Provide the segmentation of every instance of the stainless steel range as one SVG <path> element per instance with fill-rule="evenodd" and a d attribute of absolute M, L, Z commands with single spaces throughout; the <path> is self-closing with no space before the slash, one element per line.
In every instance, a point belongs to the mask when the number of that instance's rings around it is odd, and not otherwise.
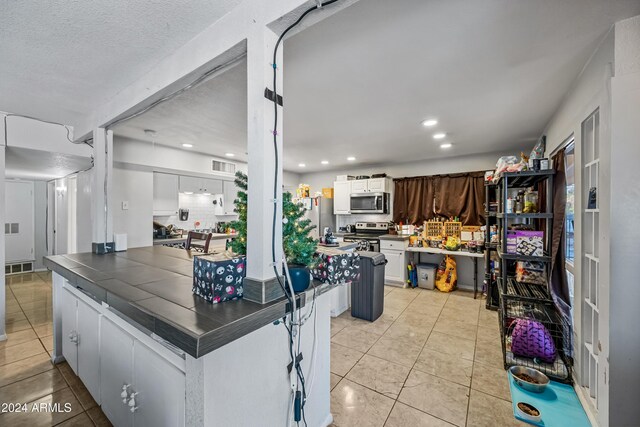
<path fill-rule="evenodd" d="M 344 242 L 362 242 L 358 250 L 366 250 L 376 252 L 380 252 L 380 242 L 379 237 L 389 233 L 389 223 L 385 222 L 373 222 L 369 223 L 365 222 L 356 222 L 355 227 L 355 233 L 351 234 L 344 234 Z"/>

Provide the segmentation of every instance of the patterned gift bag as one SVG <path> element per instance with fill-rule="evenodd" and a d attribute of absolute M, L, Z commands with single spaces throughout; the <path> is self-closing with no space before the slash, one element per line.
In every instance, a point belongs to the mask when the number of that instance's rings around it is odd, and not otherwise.
<path fill-rule="evenodd" d="M 246 259 L 244 256 L 238 257 L 231 257 L 224 253 L 199 256 L 194 257 L 193 266 L 194 266 L 193 281 L 193 293 L 212 303 L 217 303 L 242 298 L 243 294 L 243 281 L 246 274 Z"/>

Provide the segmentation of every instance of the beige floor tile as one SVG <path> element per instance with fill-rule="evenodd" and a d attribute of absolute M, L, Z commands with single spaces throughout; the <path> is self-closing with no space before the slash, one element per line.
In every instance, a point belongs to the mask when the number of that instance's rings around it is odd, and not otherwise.
<path fill-rule="evenodd" d="M 419 326 L 413 326 L 410 324 L 397 322 L 389 327 L 383 336 L 391 338 L 402 339 L 420 344 L 424 344 L 426 340 L 431 332 L 433 324 L 427 324 Z"/>
<path fill-rule="evenodd" d="M 25 342 L 30 341 L 37 339 L 37 335 L 35 333 L 32 329 L 26 329 L 24 330 L 7 334 L 7 339 L 3 341 L 0 341 L 0 349 L 5 348 L 11 347 Z"/>
<path fill-rule="evenodd" d="M 342 377 L 333 373 L 330 373 L 330 390 L 333 390 L 338 383 L 342 380 Z"/>
<path fill-rule="evenodd" d="M 342 377 L 346 375 L 348 372 L 357 362 L 363 355 L 363 353 L 341 345 L 333 343 L 331 343 L 330 356 L 330 371 L 333 373 Z"/>
<path fill-rule="evenodd" d="M 331 338 L 332 342 L 345 346 L 364 353 L 368 351 L 371 347 L 380 337 L 379 335 L 364 331 L 355 326 L 351 325 L 346 327 Z"/>
<path fill-rule="evenodd" d="M 5 386 L 46 371 L 54 369 L 54 365 L 51 363 L 51 359 L 47 353 L 41 353 L 6 365 L 0 366 L 0 387 Z"/>
<path fill-rule="evenodd" d="M 475 348 L 475 341 L 461 338 L 437 332 L 432 332 L 429 337 L 425 346 L 425 348 L 447 354 L 457 355 L 468 360 L 473 360 Z"/>
<path fill-rule="evenodd" d="M 504 368 L 502 352 L 500 342 L 478 340 L 476 344 L 476 348 L 474 360 L 485 365 L 497 368 L 497 369 Z"/>
<path fill-rule="evenodd" d="M 425 326 L 432 327 L 435 323 L 438 318 L 438 315 L 434 313 L 421 313 L 413 311 L 404 311 L 401 315 L 396 321 L 398 323 L 402 323 L 407 324 L 418 327 Z"/>
<path fill-rule="evenodd" d="M 384 310 L 395 311 L 399 311 L 401 312 L 405 310 L 408 306 L 410 302 L 409 301 L 393 300 L 387 300 L 388 295 L 386 298 L 385 296 L 384 306 Z"/>
<path fill-rule="evenodd" d="M 462 322 L 474 325 L 478 325 L 478 312 L 474 310 L 466 310 L 462 308 L 456 307 L 447 307 L 445 306 L 442 310 L 439 316 L 438 320 L 446 320 Z"/>
<path fill-rule="evenodd" d="M 62 423 L 57 425 L 57 427 L 83 427 L 92 426 L 93 423 L 87 414 L 84 412 L 71 418 L 67 420 Z"/>
<path fill-rule="evenodd" d="M 29 341 L 9 347 L 0 348 L 0 366 L 14 362 L 38 354 L 46 352 L 44 348 L 38 339 L 34 339 Z"/>
<path fill-rule="evenodd" d="M 53 336 L 50 336 L 41 338 L 40 339 L 44 347 L 47 351 L 52 351 L 53 349 Z"/>
<path fill-rule="evenodd" d="M 443 319 L 439 319 L 434 326 L 434 331 L 454 336 L 461 338 L 472 340 L 476 340 L 477 330 L 477 325 L 467 323 L 453 320 Z"/>
<path fill-rule="evenodd" d="M 486 325 L 480 324 L 478 325 L 477 336 L 479 340 L 488 341 L 500 342 L 501 337 L 499 328 L 497 323 L 490 325 Z"/>
<path fill-rule="evenodd" d="M 353 320 L 344 318 L 345 317 L 333 317 L 335 318 L 331 318 L 331 336 L 333 336 L 342 330 L 353 322 Z"/>
<path fill-rule="evenodd" d="M 471 387 L 473 389 L 511 402 L 511 398 L 507 371 L 502 368 L 497 368 L 477 363 L 474 363 Z"/>
<path fill-rule="evenodd" d="M 52 314 L 38 313 L 40 314 L 33 314 L 27 315 L 27 318 L 34 328 L 35 326 L 50 323 L 54 320 Z"/>
<path fill-rule="evenodd" d="M 58 365 L 57 366 L 67 383 L 82 406 L 86 410 L 98 405 L 97 404 L 85 386 L 81 381 L 74 373 L 69 365 L 65 362 Z"/>
<path fill-rule="evenodd" d="M 398 399 L 401 402 L 407 404 L 453 424 L 459 426 L 464 426 L 466 418 L 469 393 L 468 388 L 441 378 L 415 370 L 411 371 Z"/>
<path fill-rule="evenodd" d="M 55 368 L 0 388 L 0 394 L 2 397 L 2 401 L 9 402 L 13 402 L 28 403 L 41 398 L 54 392 L 67 387 L 67 384 L 62 375 Z"/>
<path fill-rule="evenodd" d="M 385 360 L 403 365 L 409 367 L 413 366 L 423 346 L 423 340 L 410 341 L 386 336 L 382 336 L 373 346 L 369 351 L 368 354 L 381 358 Z"/>
<path fill-rule="evenodd" d="M 6 333 L 12 333 L 21 331 L 29 329 L 33 328 L 32 327 L 28 320 L 24 319 L 16 322 L 7 322 L 5 327 L 6 331 Z"/>
<path fill-rule="evenodd" d="M 35 273 L 27 273 L 23 274 L 6 276 L 5 281 L 7 285 L 14 285 L 34 283 L 38 283 L 43 282 L 42 278 Z"/>
<path fill-rule="evenodd" d="M 444 303 L 438 301 L 434 301 L 426 299 L 417 298 L 413 301 L 412 301 L 406 309 L 406 312 L 414 312 L 431 316 L 436 317 L 440 314 Z"/>
<path fill-rule="evenodd" d="M 467 387 L 470 387 L 473 368 L 473 361 L 464 359 L 459 355 L 446 354 L 425 348 L 420 354 L 414 366 L 414 369 L 448 380 Z"/>
<path fill-rule="evenodd" d="M 390 362 L 370 355 L 365 354 L 346 376 L 347 379 L 374 390 L 391 398 L 396 399 L 410 370 L 409 367 Z"/>
<path fill-rule="evenodd" d="M 14 301 L 7 301 L 5 307 L 6 313 L 8 318 L 8 314 L 12 314 L 22 312 L 22 309 L 17 300 L 12 300 Z"/>
<path fill-rule="evenodd" d="M 444 305 L 448 299 L 450 295 L 449 293 L 440 292 L 438 289 L 434 289 L 432 290 L 424 290 L 418 295 L 417 299 L 426 299 L 432 301 L 437 301 Z"/>
<path fill-rule="evenodd" d="M 97 427 L 111 427 L 112 425 L 108 419 L 101 410 L 100 407 L 95 407 L 85 411 L 89 416 L 95 425 Z"/>
<path fill-rule="evenodd" d="M 331 412 L 333 416 L 335 426 L 340 427 L 379 427 L 383 426 L 393 406 L 394 400 L 384 396 L 346 379 L 343 379 L 331 393 Z"/>
<path fill-rule="evenodd" d="M 383 313 L 379 318 L 372 322 L 360 319 L 355 319 L 353 326 L 358 329 L 378 335 L 383 335 L 394 322 L 392 316 Z"/>
<path fill-rule="evenodd" d="M 21 303 L 20 305 L 25 312 L 36 310 L 52 310 L 52 298 L 50 298 L 43 300 L 34 301 Z"/>
<path fill-rule="evenodd" d="M 386 422 L 385 427 L 450 427 L 453 425 L 414 408 L 400 402 L 396 402 Z"/>
<path fill-rule="evenodd" d="M 485 394 L 472 389 L 469 404 L 467 423 L 467 427 L 491 427 L 500 426 L 508 427 L 512 426 L 519 427 L 523 427 L 529 425 L 515 419 L 511 403 L 507 401 Z"/>
<path fill-rule="evenodd" d="M 43 324 L 37 325 L 33 327 L 34 330 L 38 336 L 39 337 L 44 337 L 49 336 L 53 334 L 53 326 L 51 322 Z"/>
<path fill-rule="evenodd" d="M 25 312 L 20 311 L 19 312 L 9 313 L 7 313 L 5 319 L 6 323 L 13 323 L 25 320 L 27 319 L 24 313 Z"/>
<path fill-rule="evenodd" d="M 46 427 L 56 425 L 82 413 L 83 409 L 69 388 L 64 388 L 43 397 L 30 405 L 47 405 L 58 404 L 62 409 L 58 411 L 44 411 L 40 412 L 36 411 L 32 411 L 27 413 L 17 413 L 19 412 L 6 413 L 0 416 L 0 425 L 5 425 L 15 427 Z M 65 405 L 68 404 L 70 409 L 69 412 L 65 412 Z"/>

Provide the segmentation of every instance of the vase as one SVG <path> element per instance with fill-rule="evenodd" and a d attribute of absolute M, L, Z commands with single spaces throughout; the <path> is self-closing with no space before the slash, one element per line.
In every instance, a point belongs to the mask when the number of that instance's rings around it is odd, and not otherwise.
<path fill-rule="evenodd" d="M 310 282 L 310 272 L 307 266 L 303 265 L 296 264 L 292 264 L 288 266 L 291 284 L 295 293 L 301 292 L 306 290 L 309 286 Z"/>

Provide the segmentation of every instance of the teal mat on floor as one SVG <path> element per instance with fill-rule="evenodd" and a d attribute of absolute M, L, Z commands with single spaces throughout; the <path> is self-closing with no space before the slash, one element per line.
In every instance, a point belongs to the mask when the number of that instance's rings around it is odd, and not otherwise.
<path fill-rule="evenodd" d="M 568 426 L 575 427 L 591 427 L 591 424 L 572 386 L 552 381 L 548 385 L 543 393 L 532 393 L 522 389 L 517 385 L 508 371 L 507 371 L 510 387 L 513 411 L 516 418 L 534 425 L 545 427 L 564 427 Z M 523 402 L 528 403 L 540 410 L 542 419 L 541 423 L 533 423 L 524 420 L 519 417 L 516 412 L 516 406 L 517 402 Z"/>

